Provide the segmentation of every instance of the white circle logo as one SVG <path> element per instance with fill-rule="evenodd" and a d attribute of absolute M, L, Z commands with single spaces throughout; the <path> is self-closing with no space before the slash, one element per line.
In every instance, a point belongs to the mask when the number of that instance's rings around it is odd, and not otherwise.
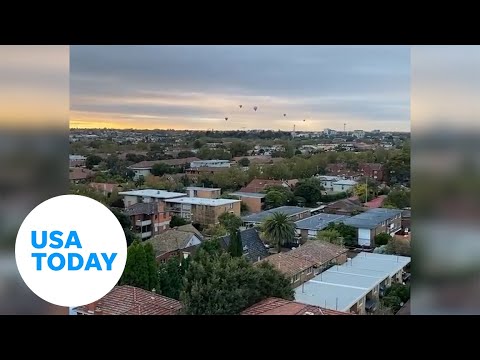
<path fill-rule="evenodd" d="M 46 301 L 59 306 L 74 307 L 89 304 L 98 300 L 107 294 L 118 282 L 124 270 L 127 256 L 127 246 L 124 232 L 117 218 L 106 206 L 90 198 L 77 195 L 64 195 L 49 199 L 32 210 L 23 222 L 17 234 L 15 252 L 17 266 L 21 276 L 28 287 L 38 296 Z"/>

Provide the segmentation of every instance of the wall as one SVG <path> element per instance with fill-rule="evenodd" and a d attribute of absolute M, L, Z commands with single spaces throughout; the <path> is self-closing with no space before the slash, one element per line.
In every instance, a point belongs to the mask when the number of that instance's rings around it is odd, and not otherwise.
<path fill-rule="evenodd" d="M 311 215 L 310 210 L 306 210 L 306 211 L 289 217 L 292 221 L 296 221 L 309 217 Z"/>
<path fill-rule="evenodd" d="M 263 211 L 261 198 L 247 197 L 241 196 L 241 200 L 248 208 L 249 212 L 254 213 L 258 213 L 262 211 Z"/>

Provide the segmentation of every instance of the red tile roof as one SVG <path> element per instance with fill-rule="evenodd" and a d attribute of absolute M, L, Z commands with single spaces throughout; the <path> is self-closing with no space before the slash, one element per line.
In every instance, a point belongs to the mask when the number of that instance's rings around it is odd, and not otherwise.
<path fill-rule="evenodd" d="M 70 168 L 69 177 L 70 180 L 84 180 L 88 178 L 93 176 L 95 173 L 94 171 L 84 168 L 74 167 L 75 168 Z"/>
<path fill-rule="evenodd" d="M 108 193 L 112 193 L 114 190 L 118 190 L 117 191 L 121 189 L 121 186 L 117 184 L 111 183 L 99 183 L 91 182 L 93 183 L 89 183 L 89 186 L 95 189 L 100 191 L 104 191 Z"/>
<path fill-rule="evenodd" d="M 268 262 L 275 268 L 286 276 L 291 277 L 316 265 L 315 261 L 305 258 L 292 256 L 285 252 L 286 253 L 278 253 L 267 257 L 259 262 L 255 263 L 255 265 L 261 264 L 263 262 Z"/>
<path fill-rule="evenodd" d="M 292 301 L 272 297 L 261 301 L 248 308 L 241 313 L 241 315 L 351 315 L 350 313 L 342 312 L 323 308 Z"/>
<path fill-rule="evenodd" d="M 263 191 L 266 187 L 271 186 L 282 186 L 283 182 L 280 180 L 257 179 L 253 179 L 250 183 L 243 187 L 238 191 L 243 192 L 252 192 L 254 193 Z"/>
<path fill-rule="evenodd" d="M 179 301 L 148 291 L 135 287 L 127 285 L 116 286 L 106 295 L 96 303 L 95 310 L 95 315 L 99 314 L 104 315 L 177 315 L 182 306 Z M 88 314 L 89 305 L 85 305 L 77 308 L 76 310 Z"/>
<path fill-rule="evenodd" d="M 385 195 L 380 195 L 380 196 L 364 204 L 367 207 L 371 209 L 374 208 L 380 208 L 383 204 L 387 196 Z"/>

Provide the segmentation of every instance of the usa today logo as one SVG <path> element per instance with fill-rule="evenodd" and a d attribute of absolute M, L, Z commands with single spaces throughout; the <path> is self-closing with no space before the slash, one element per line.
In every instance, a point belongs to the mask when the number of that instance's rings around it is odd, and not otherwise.
<path fill-rule="evenodd" d="M 17 235 L 15 253 L 17 265 L 21 276 L 28 287 L 38 296 L 44 300 L 56 305 L 70 307 L 85 305 L 96 301 L 103 297 L 116 285 L 124 270 L 127 256 L 127 246 L 124 231 L 117 219 L 109 209 L 102 204 L 87 197 L 75 195 L 63 195 L 45 201 L 32 210 L 22 223 Z"/>

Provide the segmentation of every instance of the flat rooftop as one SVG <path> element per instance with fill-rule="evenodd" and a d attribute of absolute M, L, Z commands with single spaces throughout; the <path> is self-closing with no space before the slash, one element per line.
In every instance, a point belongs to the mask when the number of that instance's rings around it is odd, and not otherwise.
<path fill-rule="evenodd" d="M 188 195 L 184 193 L 171 192 L 163 190 L 149 189 L 144 189 L 142 190 L 138 190 L 119 192 L 119 195 L 128 196 L 133 196 L 148 197 L 166 199 L 180 197 Z"/>
<path fill-rule="evenodd" d="M 366 228 L 371 229 L 375 228 L 383 222 L 393 218 L 398 215 L 401 215 L 402 211 L 403 210 L 380 208 L 374 208 L 344 220 L 342 221 L 347 225 L 359 228 Z"/>
<path fill-rule="evenodd" d="M 219 206 L 231 204 L 240 202 L 240 200 L 228 199 L 210 199 L 206 198 L 188 197 L 181 197 L 179 198 L 168 199 L 164 201 L 170 203 L 187 204 L 196 205 L 215 206 Z"/>
<path fill-rule="evenodd" d="M 348 217 L 344 215 L 328 214 L 324 213 L 320 213 L 320 214 L 309 217 L 295 222 L 296 227 L 297 229 L 314 230 L 321 230 L 328 226 L 332 222 L 337 222 Z"/>
<path fill-rule="evenodd" d="M 266 194 L 261 193 L 245 192 L 236 192 L 229 194 L 231 195 L 243 197 L 261 198 L 265 198 Z"/>
<path fill-rule="evenodd" d="M 412 260 L 408 257 L 391 255 L 375 254 L 362 252 L 355 257 L 344 264 L 339 266 L 334 266 L 302 285 L 295 289 L 295 300 L 312 305 L 321 306 L 329 309 L 341 311 L 347 311 L 362 298 L 366 296 L 369 292 L 386 279 L 394 275 L 406 266 Z"/>
<path fill-rule="evenodd" d="M 291 216 L 311 210 L 310 208 L 299 207 L 293 206 L 283 206 L 261 212 L 256 214 L 252 214 L 244 217 L 242 217 L 243 222 L 248 222 L 259 223 L 276 212 L 282 213 L 288 215 L 286 216 Z"/>

